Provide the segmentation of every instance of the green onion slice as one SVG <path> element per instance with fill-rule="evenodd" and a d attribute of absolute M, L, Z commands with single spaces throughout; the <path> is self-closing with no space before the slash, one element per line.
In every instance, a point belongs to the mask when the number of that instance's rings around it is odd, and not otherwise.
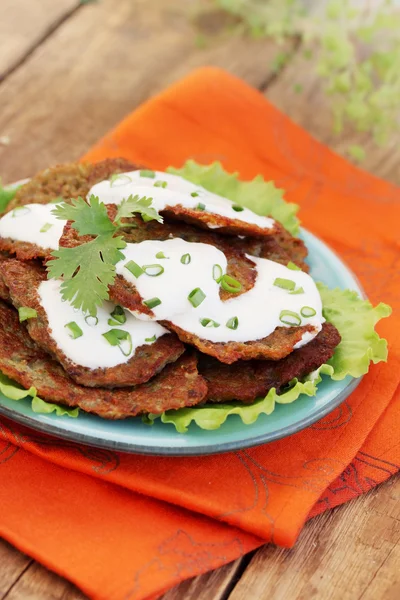
<path fill-rule="evenodd" d="M 146 274 L 147 275 L 152 277 L 156 277 L 164 273 L 164 268 L 162 265 L 158 264 L 151 264 L 149 265 L 143 265 L 142 269 Z"/>
<path fill-rule="evenodd" d="M 223 271 L 221 266 L 218 264 L 214 264 L 212 274 L 213 272 L 213 279 L 218 283 L 220 282 L 223 275 Z"/>
<path fill-rule="evenodd" d="M 188 296 L 188 299 L 194 308 L 196 308 L 203 302 L 206 297 L 206 296 L 203 291 L 199 288 L 196 288 L 192 290 Z"/>
<path fill-rule="evenodd" d="M 205 204 L 201 203 L 198 203 L 196 207 L 197 210 L 204 211 L 206 207 Z"/>
<path fill-rule="evenodd" d="M 232 277 L 226 274 L 221 277 L 220 282 L 221 287 L 226 291 L 232 293 L 238 293 L 242 288 L 242 287 L 241 283 Z"/>
<path fill-rule="evenodd" d="M 192 192 L 191 195 L 193 197 L 198 197 L 199 195 L 199 193 L 197 192 Z"/>
<path fill-rule="evenodd" d="M 129 356 L 132 352 L 133 345 L 131 336 L 129 332 L 119 329 L 111 329 L 111 330 L 103 334 L 103 336 L 111 346 L 118 346 L 121 351 L 125 356 Z"/>
<path fill-rule="evenodd" d="M 145 177 L 153 179 L 155 178 L 155 173 L 154 171 L 145 169 L 140 171 L 140 175 L 141 177 Z"/>
<path fill-rule="evenodd" d="M 22 322 L 29 319 L 33 318 L 37 318 L 37 312 L 36 310 L 29 307 L 21 307 L 18 309 L 19 317 L 19 321 Z"/>
<path fill-rule="evenodd" d="M 148 300 L 144 301 L 143 300 L 143 304 L 147 306 L 148 308 L 152 309 L 161 304 L 162 303 L 160 299 L 157 297 L 155 297 Z"/>
<path fill-rule="evenodd" d="M 287 268 L 291 270 L 300 271 L 301 271 L 301 268 L 299 267 L 291 261 L 287 264 Z"/>
<path fill-rule="evenodd" d="M 304 291 L 303 287 L 300 287 L 288 293 L 292 294 L 290 295 L 296 295 L 305 293 L 304 292 Z"/>
<path fill-rule="evenodd" d="M 279 316 L 279 320 L 283 323 L 292 326 L 297 326 L 301 324 L 301 318 L 298 314 L 298 313 L 288 310 L 282 310 Z"/>
<path fill-rule="evenodd" d="M 85 322 L 91 327 L 97 326 L 99 320 L 98 317 L 90 315 L 87 315 L 85 318 Z"/>
<path fill-rule="evenodd" d="M 202 318 L 204 319 L 200 319 L 200 322 L 203 327 L 211 328 L 212 327 L 216 328 L 220 326 L 220 324 L 213 320 L 208 318 Z"/>
<path fill-rule="evenodd" d="M 190 263 L 191 261 L 191 255 L 189 253 L 182 255 L 182 256 L 180 260 L 182 264 L 186 265 Z"/>
<path fill-rule="evenodd" d="M 155 342 L 157 338 L 156 335 L 154 335 L 150 338 L 145 338 L 145 342 L 151 343 Z"/>
<path fill-rule="evenodd" d="M 50 223 L 46 223 L 40 230 L 41 233 L 44 233 L 50 230 L 53 226 L 54 225 Z"/>
<path fill-rule="evenodd" d="M 25 215 L 31 212 L 29 208 L 26 206 L 18 206 L 20 207 L 16 207 L 12 212 L 12 216 L 13 218 Z"/>
<path fill-rule="evenodd" d="M 245 208 L 241 206 L 236 204 L 233 204 L 232 207 L 233 210 L 237 212 L 242 212 L 244 209 Z"/>
<path fill-rule="evenodd" d="M 296 285 L 294 281 L 289 279 L 281 278 L 276 278 L 273 285 L 282 289 L 289 290 L 287 291 L 292 291 L 295 289 Z"/>
<path fill-rule="evenodd" d="M 135 277 L 137 278 L 141 276 L 144 272 L 144 271 L 137 263 L 132 260 L 125 264 L 125 268 Z"/>
<path fill-rule="evenodd" d="M 303 306 L 300 311 L 300 313 L 303 317 L 308 318 L 309 318 L 316 315 L 316 310 L 311 307 L 307 306 Z"/>
<path fill-rule="evenodd" d="M 169 257 L 166 257 L 164 253 L 162 252 L 158 252 L 155 256 L 157 257 L 155 258 L 162 259 L 169 259 Z"/>
<path fill-rule="evenodd" d="M 124 185 L 133 181 L 132 180 L 128 175 L 121 173 L 119 174 L 114 174 L 110 177 L 109 182 L 110 180 L 110 187 L 115 187 L 118 185 Z M 117 181 L 122 183 L 116 184 Z"/>
<path fill-rule="evenodd" d="M 157 187 L 166 188 L 168 184 L 167 183 L 166 181 L 158 180 L 154 183 L 154 187 Z"/>
<path fill-rule="evenodd" d="M 127 319 L 126 314 L 124 310 L 121 306 L 117 305 L 111 313 L 111 317 L 116 321 L 121 324 L 125 323 Z"/>
<path fill-rule="evenodd" d="M 230 329 L 235 330 L 238 328 L 239 322 L 238 317 L 235 316 L 235 317 L 230 318 L 226 323 L 226 327 Z"/>
<path fill-rule="evenodd" d="M 72 339 L 76 339 L 81 337 L 83 336 L 83 332 L 76 322 L 71 322 L 65 325 L 65 329 L 67 329 L 69 335 Z"/>

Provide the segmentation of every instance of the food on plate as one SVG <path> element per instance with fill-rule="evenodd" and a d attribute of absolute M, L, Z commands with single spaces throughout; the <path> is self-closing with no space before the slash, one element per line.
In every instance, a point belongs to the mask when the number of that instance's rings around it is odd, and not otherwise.
<path fill-rule="evenodd" d="M 322 373 L 338 379 L 365 374 L 370 361 L 386 360 L 386 345 L 373 330 L 377 320 L 391 312 L 384 304 L 374 308 L 353 293 L 327 289 L 308 274 L 307 247 L 297 235 L 299 228 L 295 206 L 283 200 L 281 191 L 259 177 L 244 183 L 215 164 L 205 167 L 189 161 L 184 167 L 163 172 L 133 165 L 123 159 L 109 159 L 96 164 L 70 164 L 45 170 L 17 190 L 0 222 L 0 284 L 0 313 L 0 372 L 28 389 L 37 409 L 61 411 L 59 405 L 91 412 L 111 420 L 146 414 L 148 422 L 157 417 L 174 424 L 178 431 L 186 431 L 192 420 L 205 429 L 218 428 L 230 414 L 239 414 L 245 423 L 252 423 L 261 413 L 270 414 L 276 402 L 293 402 L 301 393 L 314 396 Z"/>
<path fill-rule="evenodd" d="M 234 400 L 250 403 L 254 402 L 254 398 L 265 396 L 270 389 L 274 388 L 279 392 L 294 379 L 301 379 L 329 360 L 340 342 L 340 336 L 336 328 L 330 323 L 324 323 L 320 332 L 311 342 L 294 351 L 283 359 L 277 361 L 269 360 L 258 360 L 240 361 L 230 365 L 223 365 L 215 359 L 202 354 L 198 367 L 200 372 L 206 380 L 208 388 L 208 399 L 212 402 L 228 402 Z"/>
<path fill-rule="evenodd" d="M 171 362 L 175 362 L 186 350 L 177 337 L 154 321 L 140 321 L 119 306 L 108 303 L 100 309 L 95 317 L 86 316 L 73 309 L 68 303 L 63 302 L 60 293 L 60 283 L 55 280 L 47 280 L 45 268 L 15 260 L 0 261 L 0 276 L 8 288 L 11 300 L 16 309 L 28 309 L 34 312 L 35 317 L 26 320 L 29 335 L 35 340 L 40 347 L 48 352 L 60 363 L 71 378 L 78 383 L 90 387 L 121 387 L 137 385 L 146 382 Z M 113 332 L 124 332 L 125 339 L 113 339 Z"/>
<path fill-rule="evenodd" d="M 0 370 L 27 389 L 34 387 L 41 398 L 71 407 L 79 407 L 84 411 L 94 413 L 108 419 L 119 419 L 151 412 L 158 414 L 166 410 L 196 405 L 206 397 L 207 389 L 204 379 L 198 374 L 196 356 L 186 353 L 174 363 L 167 366 L 163 371 L 148 382 L 135 387 L 112 390 L 104 388 L 89 388 L 76 384 L 67 374 L 64 369 L 35 343 L 28 334 L 26 329 L 19 322 L 17 313 L 0 300 Z"/>

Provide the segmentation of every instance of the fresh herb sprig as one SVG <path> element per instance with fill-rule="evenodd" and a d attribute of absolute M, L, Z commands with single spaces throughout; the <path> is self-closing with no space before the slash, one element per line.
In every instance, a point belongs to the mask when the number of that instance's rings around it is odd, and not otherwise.
<path fill-rule="evenodd" d="M 130 197 L 121 204 L 114 222 L 108 217 L 107 208 L 97 197 L 92 195 L 87 203 L 83 198 L 72 199 L 70 204 L 62 203 L 56 206 L 52 212 L 58 219 L 72 221 L 72 228 L 76 230 L 80 236 L 90 235 L 94 238 L 73 248 L 62 248 L 52 253 L 53 260 L 49 261 L 47 267 L 49 278 L 63 279 L 61 286 L 61 293 L 63 300 L 68 301 L 74 307 L 92 316 L 96 316 L 97 310 L 109 296 L 108 287 L 114 283 L 116 272 L 115 265 L 126 257 L 121 251 L 126 247 L 126 243 L 122 237 L 117 234 L 122 226 L 121 219 L 131 217 L 136 213 L 140 213 L 145 220 L 163 220 L 155 209 L 151 207 L 152 198 Z"/>

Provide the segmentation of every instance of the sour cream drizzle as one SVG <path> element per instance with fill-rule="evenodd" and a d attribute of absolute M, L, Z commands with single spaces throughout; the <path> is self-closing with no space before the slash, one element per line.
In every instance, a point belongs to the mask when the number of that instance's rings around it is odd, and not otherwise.
<path fill-rule="evenodd" d="M 167 206 L 181 205 L 186 208 L 195 209 L 200 205 L 204 206 L 202 211 L 241 221 L 248 224 L 252 224 L 264 229 L 271 229 L 275 223 L 273 219 L 258 215 L 248 209 L 239 207 L 240 212 L 234 210 L 235 205 L 228 199 L 210 192 L 201 186 L 197 186 L 177 175 L 156 171 L 138 170 L 121 174 L 110 180 L 103 181 L 93 186 L 88 195 L 88 199 L 92 194 L 98 197 L 105 204 L 120 204 L 122 200 L 135 195 L 150 197 L 153 199 L 152 206 L 158 211 L 162 211 Z M 151 175 L 144 176 L 143 172 Z"/>
<path fill-rule="evenodd" d="M 54 209 L 54 204 L 29 204 L 17 208 L 5 214 L 0 220 L 0 237 L 22 242 L 28 242 L 39 246 L 45 249 L 58 249 L 59 245 L 59 241 L 66 221 L 57 219 L 52 213 Z"/>
<path fill-rule="evenodd" d="M 128 244 L 123 251 L 125 258 L 116 265 L 117 272 L 135 286 L 144 301 L 156 298 L 162 302 L 152 309 L 156 320 L 168 320 L 186 331 L 213 342 L 227 342 L 231 341 L 244 342 L 261 339 L 269 335 L 279 326 L 288 326 L 280 321 L 281 310 L 291 311 L 299 315 L 300 325 L 311 325 L 315 330 L 306 336 L 299 344 L 308 343 L 320 331 L 323 322 L 321 298 L 314 282 L 307 273 L 292 270 L 282 265 L 263 258 L 249 257 L 256 264 L 257 276 L 254 287 L 247 292 L 222 302 L 219 295 L 220 285 L 213 278 L 213 265 L 220 265 L 222 272 L 226 273 L 227 261 L 223 252 L 213 246 L 201 243 L 192 243 L 179 239 L 162 241 L 146 241 L 136 244 Z M 150 276 L 145 272 L 136 278 L 125 266 L 132 260 L 140 266 L 155 264 L 162 265 L 164 271 L 158 276 Z M 300 294 L 290 294 L 288 290 L 277 287 L 274 283 L 277 278 L 294 281 L 296 289 L 303 288 L 304 292 Z M 188 299 L 189 294 L 198 287 L 205 296 L 204 300 L 195 308 Z M 308 317 L 301 316 L 301 310 L 305 307 L 315 310 L 315 315 Z M 227 326 L 228 321 L 236 317 L 238 321 L 237 329 L 233 329 Z M 185 255 L 190 255 L 190 263 L 184 264 L 180 259 Z M 134 312 L 138 319 L 149 319 L 144 313 Z M 167 259 L 157 259 L 155 255 L 162 252 Z M 204 326 L 205 320 L 209 320 L 208 326 Z"/>
<path fill-rule="evenodd" d="M 125 310 L 126 322 L 122 324 L 109 325 L 108 320 L 112 318 L 111 314 L 115 308 L 114 304 L 107 302 L 98 310 L 97 318 L 98 322 L 92 317 L 86 317 L 83 312 L 73 308 L 68 302 L 63 301 L 60 292 L 61 281 L 50 280 L 41 282 L 38 291 L 41 305 L 46 312 L 49 323 L 50 334 L 57 345 L 73 363 L 93 369 L 114 367 L 127 362 L 134 356 L 136 348 L 143 345 L 152 344 L 159 337 L 169 332 L 155 321 L 141 321 Z M 129 355 L 125 356 L 119 347 L 110 345 L 103 335 L 112 329 L 119 329 L 129 333 L 132 340 L 132 349 Z M 65 326 L 71 322 L 76 324 L 82 331 L 82 336 L 75 339 L 70 337 L 69 330 Z"/>

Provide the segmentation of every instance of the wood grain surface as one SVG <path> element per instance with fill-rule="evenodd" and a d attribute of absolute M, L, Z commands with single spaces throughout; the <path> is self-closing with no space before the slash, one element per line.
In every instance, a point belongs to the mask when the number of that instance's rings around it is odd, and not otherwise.
<path fill-rule="evenodd" d="M 196 3 L 177 0 L 104 0 L 82 4 L 77 0 L 1 0 L 0 8 L 0 173 L 6 182 L 25 177 L 50 164 L 74 159 L 118 121 L 147 98 L 196 67 L 205 64 L 218 65 L 247 80 L 296 121 L 335 150 L 345 155 L 350 144 L 360 143 L 368 150 L 364 167 L 379 176 L 400 184 L 400 135 L 387 148 L 378 148 L 367 139 L 346 133 L 338 139 L 332 133 L 331 115 L 312 61 L 305 59 L 301 45 L 295 40 L 280 47 L 268 40 L 251 40 L 230 34 L 226 29 L 235 23 L 206 3 L 200 14 Z M 400 596 L 400 481 L 397 477 L 360 498 L 307 523 L 294 550 L 284 550 L 269 546 L 211 573 L 187 581 L 164 595 L 163 600 L 300 600 L 311 598 L 327 600 L 397 600 Z M 0 540 L 0 600 L 81 600 L 85 597 L 72 585 Z M 284 51 L 288 55 L 284 69 L 276 70 L 276 56 Z M 295 83 L 302 83 L 302 94 L 295 91 Z"/>

